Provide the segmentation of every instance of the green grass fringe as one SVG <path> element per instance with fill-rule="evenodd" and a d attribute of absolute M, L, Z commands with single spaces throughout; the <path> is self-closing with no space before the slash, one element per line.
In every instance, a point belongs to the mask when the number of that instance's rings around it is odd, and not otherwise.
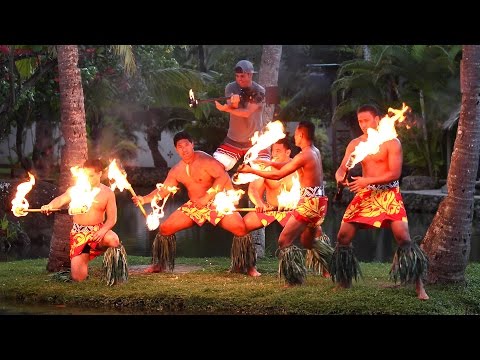
<path fill-rule="evenodd" d="M 103 267 L 103 271 L 102 280 L 105 280 L 108 286 L 122 283 L 128 281 L 128 270 L 127 257 L 126 252 L 124 247 L 121 243 L 118 247 L 109 247 L 105 252 L 102 265 Z"/>
<path fill-rule="evenodd" d="M 168 268 L 171 272 L 174 270 L 175 263 L 176 249 L 176 238 L 175 234 L 171 235 L 162 235 L 159 233 L 157 233 L 152 248 L 152 262 L 154 265 L 158 264 L 162 270 L 162 271 Z"/>
<path fill-rule="evenodd" d="M 313 241 L 312 249 L 308 249 L 305 258 L 305 265 L 307 269 L 312 269 L 314 273 L 322 275 L 326 272 L 330 272 L 330 263 L 334 252 L 334 248 L 330 244 L 330 238 L 325 234 Z"/>
<path fill-rule="evenodd" d="M 278 271 L 280 278 L 284 277 L 287 283 L 291 285 L 303 284 L 305 280 L 306 276 L 306 271 L 305 262 L 302 250 L 296 246 L 292 245 L 283 249 L 279 249 L 279 266 Z"/>
<path fill-rule="evenodd" d="M 230 271 L 232 272 L 247 273 L 248 269 L 256 266 L 256 251 L 251 234 L 240 237 L 234 235 L 231 250 L 231 266 Z"/>
<path fill-rule="evenodd" d="M 425 276 L 428 265 L 428 259 L 424 251 L 414 242 L 408 242 L 408 243 L 398 247 L 395 253 L 389 275 L 392 280 L 396 283 L 398 279 L 400 279 L 400 283 L 404 285 L 408 283 L 413 283 Z"/>
<path fill-rule="evenodd" d="M 70 269 L 68 270 L 63 270 L 55 273 L 51 275 L 50 276 L 52 280 L 62 282 L 72 282 L 71 273 Z"/>
<path fill-rule="evenodd" d="M 362 275 L 359 263 L 357 259 L 354 254 L 353 247 L 351 246 L 342 246 L 337 244 L 337 245 L 333 253 L 330 265 L 331 275 L 332 281 L 342 284 L 344 286 L 350 286 L 352 282 L 352 278 L 355 278 L 355 281 L 358 281 L 358 277 Z"/>

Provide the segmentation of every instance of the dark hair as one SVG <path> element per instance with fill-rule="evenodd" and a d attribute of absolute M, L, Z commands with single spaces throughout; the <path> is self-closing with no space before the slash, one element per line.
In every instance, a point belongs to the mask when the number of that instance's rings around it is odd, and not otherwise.
<path fill-rule="evenodd" d="M 99 159 L 89 159 L 85 161 L 83 165 L 83 168 L 91 168 L 95 170 L 95 172 L 102 172 L 104 168 L 104 166 L 101 160 Z"/>
<path fill-rule="evenodd" d="M 190 134 L 184 131 L 183 131 L 176 133 L 173 139 L 174 145 L 176 147 L 178 141 L 185 139 L 192 143 L 193 143 L 193 139 Z"/>
<path fill-rule="evenodd" d="M 313 141 L 315 136 L 315 125 L 310 121 L 300 121 L 298 125 L 298 129 L 305 129 L 306 131 L 307 136 L 309 140 Z"/>
<path fill-rule="evenodd" d="M 358 114 L 362 112 L 370 112 L 374 117 L 379 116 L 380 116 L 380 113 L 378 109 L 375 105 L 371 104 L 365 104 L 358 107 L 356 113 Z"/>
<path fill-rule="evenodd" d="M 279 140 L 274 144 L 280 144 L 284 146 L 286 150 L 291 150 L 291 144 L 289 140 L 288 135 L 284 138 Z"/>

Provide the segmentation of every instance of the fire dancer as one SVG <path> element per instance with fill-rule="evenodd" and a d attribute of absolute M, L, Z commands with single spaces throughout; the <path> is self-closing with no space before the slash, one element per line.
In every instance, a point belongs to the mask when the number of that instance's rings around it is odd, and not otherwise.
<path fill-rule="evenodd" d="M 275 180 L 265 179 L 261 177 L 249 184 L 248 193 L 250 199 L 254 204 L 257 211 L 248 213 L 243 219 L 248 232 L 265 227 L 276 221 L 284 228 L 292 214 L 292 211 L 268 211 L 268 209 L 275 208 L 279 208 L 279 197 L 284 192 L 289 192 L 288 194 L 297 198 L 287 201 L 295 203 L 285 207 L 292 209 L 296 206 L 300 196 L 300 186 L 298 182 L 298 173 L 295 172 L 279 180 Z M 290 156 L 291 152 L 291 145 L 289 140 L 286 136 L 271 146 L 272 162 L 282 163 L 286 163 L 292 160 Z M 318 263 L 314 252 L 307 250 L 306 263 L 307 267 L 312 267 L 325 277 L 330 277 L 327 268 Z M 321 226 L 318 226 L 315 238 L 330 244 L 330 240 L 327 235 L 322 232 Z M 298 190 L 298 194 L 292 194 L 296 189 Z M 297 181 L 298 187 L 294 186 Z M 265 194 L 266 202 L 263 199 Z"/>
<path fill-rule="evenodd" d="M 255 267 L 256 261 L 255 250 L 250 236 L 247 232 L 241 216 L 238 212 L 228 215 L 218 213 L 213 202 L 215 196 L 220 190 L 233 188 L 229 177 L 222 165 L 211 156 L 201 151 L 195 151 L 192 137 L 186 132 L 182 131 L 176 134 L 173 139 L 176 150 L 182 160 L 170 170 L 160 190 L 154 189 L 149 195 L 132 197 L 132 201 L 137 205 L 151 202 L 155 195 L 162 198 L 168 195 L 167 187 L 176 186 L 181 183 L 186 187 L 190 200 L 175 211 L 160 225 L 160 230 L 154 241 L 153 248 L 153 264 L 146 272 L 161 272 L 166 270 L 167 264 L 172 272 L 174 267 L 176 232 L 192 227 L 196 224 L 202 226 L 207 220 L 214 226 L 218 225 L 234 234 L 234 243 L 239 241 L 240 248 L 245 250 L 241 257 L 246 260 L 241 268 L 231 268 L 235 272 L 245 272 L 252 276 L 260 276 Z"/>
<path fill-rule="evenodd" d="M 295 144 L 301 148 L 301 152 L 290 161 L 281 163 L 265 161 L 261 162 L 276 168 L 269 171 L 256 170 L 247 165 L 241 166 L 238 171 L 256 174 L 266 179 L 279 180 L 297 171 L 299 175 L 301 188 L 299 201 L 291 216 L 280 235 L 279 240 L 280 276 L 284 276 L 289 286 L 303 283 L 306 276 L 306 268 L 304 264 L 304 259 L 301 249 L 293 245 L 293 241 L 300 235 L 302 245 L 307 249 L 314 251 L 316 259 L 328 270 L 328 266 L 333 249 L 324 241 L 315 240 L 318 228 L 323 222 L 326 214 L 328 199 L 325 195 L 323 184 L 323 174 L 322 161 L 320 152 L 313 144 L 315 125 L 309 121 L 301 121 L 295 131 Z"/>
<path fill-rule="evenodd" d="M 224 106 L 215 100 L 216 107 L 218 110 L 230 113 L 229 127 L 227 135 L 223 142 L 213 154 L 214 158 L 224 165 L 226 171 L 232 169 L 235 165 L 246 153 L 252 146 L 251 139 L 255 131 L 260 131 L 264 127 L 262 116 L 265 98 L 265 89 L 260 85 L 253 81 L 254 68 L 252 62 L 245 60 L 240 60 L 235 67 L 235 79 L 237 80 L 226 85 L 225 90 L 225 96 L 232 96 Z M 270 152 L 266 149 L 259 152 L 259 158 L 270 160 Z"/>
<path fill-rule="evenodd" d="M 73 215 L 73 225 L 70 235 L 70 245 L 71 277 L 73 281 L 82 281 L 86 279 L 88 275 L 88 265 L 89 261 L 102 254 L 109 248 L 117 249 L 121 252 L 120 256 L 125 257 L 123 246 L 120 243 L 118 235 L 111 230 L 117 221 L 117 208 L 114 193 L 110 188 L 100 183 L 103 167 L 99 159 L 85 161 L 83 165 L 83 169 L 86 173 L 91 186 L 99 190 L 90 208 L 86 213 Z M 71 194 L 72 186 L 66 192 L 55 198 L 49 203 L 41 207 L 42 213 L 49 215 L 52 209 L 61 208 L 62 206 L 71 202 L 73 194 Z M 124 273 L 120 275 L 127 277 L 129 273 Z M 124 258 L 123 263 L 127 264 Z"/>
<path fill-rule="evenodd" d="M 347 169 L 346 165 L 351 154 L 359 143 L 368 139 L 367 128 L 377 129 L 380 119 L 378 110 L 374 105 L 361 105 L 357 110 L 357 119 L 363 134 L 350 142 L 346 148 L 345 155 L 335 175 L 337 182 L 341 182 L 356 194 L 345 212 L 337 237 L 337 243 L 332 262 L 332 280 L 338 283 L 339 287 L 346 288 L 351 287 L 353 277 L 357 278 L 360 273 L 359 265 L 354 255 L 351 243 L 358 229 L 371 228 L 390 227 L 398 246 L 390 272 L 391 277 L 395 280 L 399 277 L 402 284 L 409 282 L 415 282 L 418 299 L 426 300 L 429 298 L 424 288 L 422 278 L 427 267 L 428 260 L 425 254 L 418 245 L 411 241 L 409 232 L 407 215 L 399 187 L 399 181 L 403 160 L 402 147 L 400 141 L 396 138 L 383 142 L 378 152 L 361 160 L 362 176 L 353 176 L 351 182 L 347 178 L 343 183 L 343 179 Z"/>

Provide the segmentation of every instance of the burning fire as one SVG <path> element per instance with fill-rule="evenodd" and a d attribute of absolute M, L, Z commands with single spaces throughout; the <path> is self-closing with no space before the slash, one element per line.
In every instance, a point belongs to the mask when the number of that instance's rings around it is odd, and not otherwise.
<path fill-rule="evenodd" d="M 113 192 L 117 187 L 121 192 L 125 189 L 129 189 L 131 188 L 131 184 L 126 180 L 127 175 L 125 171 L 121 170 L 120 169 L 117 164 L 115 159 L 113 159 L 110 163 L 108 169 L 108 177 L 110 181 L 110 187 Z"/>
<path fill-rule="evenodd" d="M 214 200 L 213 204 L 215 205 L 217 213 L 227 215 L 231 214 L 236 210 L 235 206 L 239 201 L 241 197 L 245 192 L 242 190 L 235 190 L 232 189 L 228 190 L 224 190 L 216 194 Z"/>
<path fill-rule="evenodd" d="M 189 92 L 189 105 L 190 107 L 194 107 L 198 105 L 198 100 L 195 99 L 194 93 L 192 89 L 190 89 Z"/>
<path fill-rule="evenodd" d="M 100 192 L 100 188 L 97 187 L 93 188 L 90 183 L 85 169 L 84 169 L 77 166 L 69 168 L 76 180 L 75 185 L 69 189 L 69 194 L 71 199 L 68 211 L 70 215 L 82 214 L 88 212 L 94 201 L 95 196 Z"/>
<path fill-rule="evenodd" d="M 251 139 L 252 145 L 253 145 L 247 152 L 244 157 L 244 163 L 250 165 L 253 169 L 262 170 L 261 166 L 252 161 L 256 160 L 260 151 L 269 147 L 286 136 L 282 122 L 278 120 L 273 122 L 269 122 L 261 132 L 256 131 Z M 258 178 L 258 176 L 250 173 L 237 173 L 232 180 L 236 185 L 248 183 Z"/>
<path fill-rule="evenodd" d="M 398 121 L 399 123 L 404 121 L 406 117 L 404 114 L 410 109 L 404 102 L 402 105 L 402 109 L 397 109 L 389 108 L 387 115 L 382 118 L 379 123 L 377 129 L 369 128 L 367 131 L 368 137 L 367 141 L 361 142 L 357 145 L 352 153 L 351 153 L 349 161 L 347 161 L 347 167 L 350 169 L 363 160 L 367 156 L 378 152 L 381 144 L 397 137 L 397 133 L 395 129 L 395 122 Z M 390 112 L 394 115 L 389 116 Z"/>
<path fill-rule="evenodd" d="M 29 193 L 33 187 L 35 183 L 35 177 L 28 171 L 29 180 L 25 182 L 21 183 L 17 186 L 17 191 L 13 200 L 11 201 L 13 214 L 18 217 L 25 216 L 29 213 L 23 210 L 29 209 L 29 204 L 25 197 Z"/>
<path fill-rule="evenodd" d="M 292 178 L 292 186 L 289 192 L 284 184 L 283 188 L 280 193 L 277 197 L 278 201 L 278 209 L 281 210 L 286 209 L 290 210 L 296 208 L 297 205 L 300 199 L 300 194 L 301 188 L 298 175 L 296 173 Z"/>
<path fill-rule="evenodd" d="M 173 195 L 180 189 L 175 186 L 169 186 L 165 188 L 170 192 L 162 199 L 159 195 L 155 195 L 151 202 L 152 212 L 147 216 L 146 223 L 149 230 L 155 230 L 160 224 L 159 219 L 164 217 L 164 208 L 169 197 L 172 193 Z M 157 183 L 156 186 L 158 191 L 162 190 L 165 187 L 163 183 Z M 162 204 L 160 205 L 156 202 L 163 200 Z"/>

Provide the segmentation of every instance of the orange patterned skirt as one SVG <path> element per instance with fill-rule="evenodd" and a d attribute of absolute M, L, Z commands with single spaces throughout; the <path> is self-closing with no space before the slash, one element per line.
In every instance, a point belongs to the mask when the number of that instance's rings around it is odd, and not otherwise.
<path fill-rule="evenodd" d="M 399 221 L 408 222 L 407 216 L 403 201 L 397 181 L 390 184 L 377 186 L 371 185 L 357 193 L 348 206 L 343 217 L 342 221 L 350 223 L 359 223 L 361 228 L 372 228 L 389 227 L 391 221 Z"/>
<path fill-rule="evenodd" d="M 265 227 L 269 225 L 275 221 L 278 221 L 283 228 L 286 224 L 292 215 L 292 211 L 265 211 L 267 212 L 256 213 L 263 226 Z"/>
<path fill-rule="evenodd" d="M 213 201 L 212 199 L 205 207 L 198 209 L 190 199 L 188 202 L 176 209 L 181 211 L 201 227 L 206 221 L 208 221 L 215 226 L 222 220 L 225 214 L 221 214 L 217 213 L 215 205 L 213 205 Z"/>
<path fill-rule="evenodd" d="M 106 250 L 98 250 L 97 247 L 99 247 L 99 243 L 92 240 L 93 234 L 99 230 L 103 224 L 102 223 L 95 225 L 81 225 L 73 222 L 73 226 L 70 232 L 70 259 L 83 253 L 84 249 L 88 244 L 89 248 L 89 259 L 91 260 L 98 256 L 102 254 Z"/>
<path fill-rule="evenodd" d="M 296 209 L 293 210 L 292 213 L 296 220 L 307 223 L 311 227 L 315 227 L 320 226 L 323 222 L 325 218 L 327 210 L 328 201 L 328 197 L 324 196 L 318 196 L 316 197 L 302 197 L 298 203 Z"/>

